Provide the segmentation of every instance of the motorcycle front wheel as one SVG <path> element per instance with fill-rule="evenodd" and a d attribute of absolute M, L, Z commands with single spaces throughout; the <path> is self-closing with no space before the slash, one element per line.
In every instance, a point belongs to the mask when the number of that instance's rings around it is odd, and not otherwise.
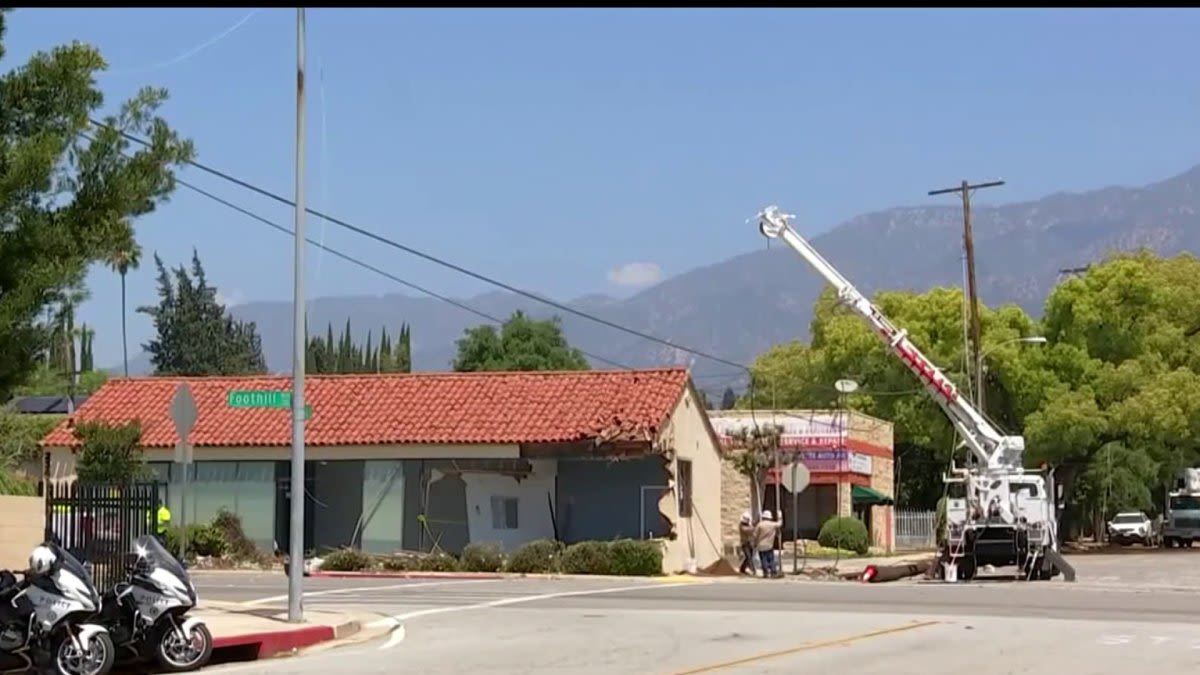
<path fill-rule="evenodd" d="M 210 631 L 205 624 L 200 623 L 193 628 L 191 640 L 187 640 L 171 626 L 162 631 L 155 649 L 156 660 L 164 671 L 176 673 L 194 671 L 205 666 L 212 657 L 213 639 Z"/>
<path fill-rule="evenodd" d="M 58 675 L 107 675 L 112 668 L 115 660 L 115 647 L 110 635 L 106 631 L 92 635 L 79 649 L 70 635 L 63 635 L 57 638 L 54 648 L 54 672 Z"/>

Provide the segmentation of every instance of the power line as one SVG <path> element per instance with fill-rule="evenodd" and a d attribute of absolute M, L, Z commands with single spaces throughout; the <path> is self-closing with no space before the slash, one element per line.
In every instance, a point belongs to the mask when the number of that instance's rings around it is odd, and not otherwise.
<path fill-rule="evenodd" d="M 306 242 L 336 257 L 387 278 L 392 281 L 473 314 L 491 322 L 503 324 L 504 320 L 421 286 L 396 276 L 384 270 L 306 237 Z M 294 231 L 190 183 L 177 178 L 179 184 L 197 193 L 289 236 L 294 236 Z M 585 356 L 620 369 L 633 370 L 631 367 L 586 351 L 580 350 Z"/>
<path fill-rule="evenodd" d="M 749 368 L 745 365 L 667 340 L 576 309 L 562 303 L 545 298 L 406 245 L 311 208 L 305 208 L 306 212 L 379 243 L 405 252 L 513 293 L 622 332 L 712 361 L 750 372 Z M 285 205 L 295 207 L 294 201 L 275 193 L 194 160 L 188 160 L 189 165 L 246 189 Z M 93 125 L 113 130 L 126 139 L 145 147 L 151 147 L 150 143 L 116 127 L 90 118 Z"/>

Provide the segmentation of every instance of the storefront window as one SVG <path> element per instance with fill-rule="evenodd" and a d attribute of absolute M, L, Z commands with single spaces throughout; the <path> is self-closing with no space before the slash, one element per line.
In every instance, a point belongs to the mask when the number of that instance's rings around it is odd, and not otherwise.
<path fill-rule="evenodd" d="M 274 537 L 275 497 L 274 463 L 265 461 L 201 461 L 190 465 L 186 523 L 211 523 L 222 507 L 240 516 L 244 533 L 261 549 L 270 551 Z M 155 480 L 168 482 L 168 506 L 172 512 L 175 526 L 184 521 L 181 499 L 182 489 L 180 467 L 173 463 L 157 462 L 148 464 Z"/>
<path fill-rule="evenodd" d="M 391 553 L 401 549 L 404 517 L 404 478 L 401 460 L 364 461 L 364 471 L 361 546 L 364 551 L 375 553 Z"/>

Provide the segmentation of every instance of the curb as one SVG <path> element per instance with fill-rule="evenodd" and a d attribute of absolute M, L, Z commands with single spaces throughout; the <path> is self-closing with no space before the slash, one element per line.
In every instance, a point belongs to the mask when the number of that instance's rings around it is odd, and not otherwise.
<path fill-rule="evenodd" d="M 232 635 L 213 638 L 213 651 L 228 649 L 255 649 L 255 660 L 267 659 L 322 643 L 349 637 L 361 630 L 361 624 L 354 620 L 336 625 L 316 625 L 284 630 Z"/>
<path fill-rule="evenodd" d="M 708 577 L 682 574 L 672 575 L 645 576 L 543 574 L 495 573 L 447 572 L 397 572 L 381 571 L 359 572 L 314 571 L 308 577 L 313 578 L 362 579 L 402 579 L 425 580 L 490 580 L 523 579 L 557 580 L 566 579 L 619 580 L 644 580 L 650 582 L 671 583 L 697 582 L 717 577 Z"/>

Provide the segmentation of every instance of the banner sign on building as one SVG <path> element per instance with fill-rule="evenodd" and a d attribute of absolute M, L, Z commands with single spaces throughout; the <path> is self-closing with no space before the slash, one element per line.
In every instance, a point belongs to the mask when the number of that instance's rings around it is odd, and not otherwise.
<path fill-rule="evenodd" d="M 782 428 L 780 447 L 784 449 L 815 448 L 841 448 L 847 436 L 846 421 L 843 417 L 835 412 L 818 412 L 799 414 L 783 414 L 766 412 L 752 416 L 748 413 L 718 414 L 710 416 L 711 423 L 722 444 L 728 447 L 734 445 L 733 436 L 743 429 L 752 429 L 756 423 L 761 426 L 776 425 Z"/>

